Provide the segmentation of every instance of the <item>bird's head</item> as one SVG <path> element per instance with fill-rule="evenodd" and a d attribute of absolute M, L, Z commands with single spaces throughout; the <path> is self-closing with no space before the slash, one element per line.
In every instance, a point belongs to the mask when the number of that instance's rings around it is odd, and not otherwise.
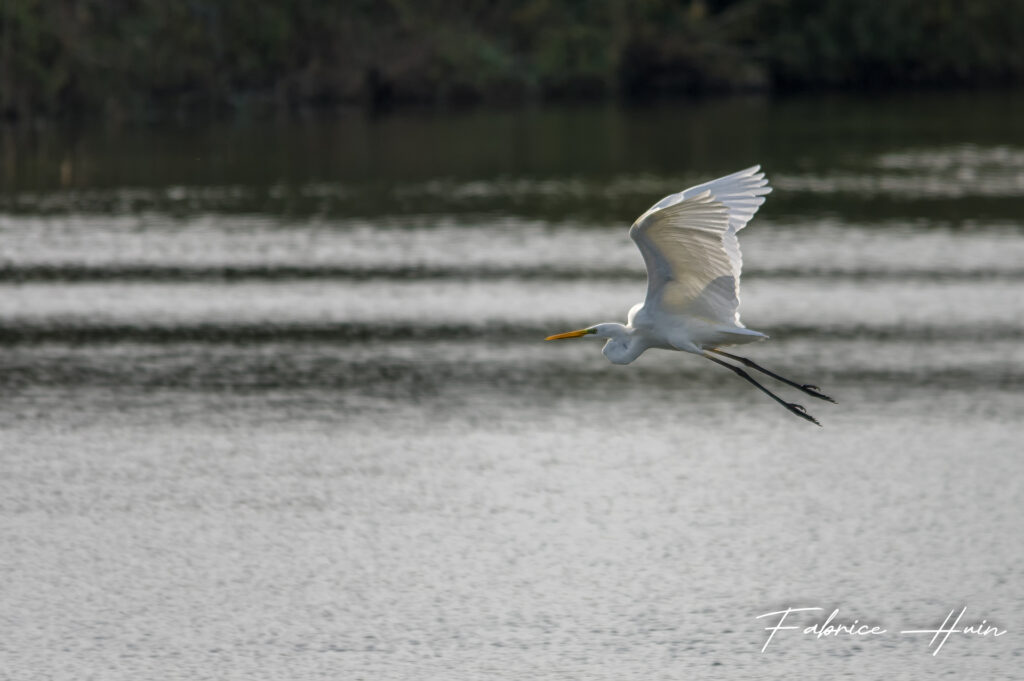
<path fill-rule="evenodd" d="M 546 340 L 554 340 L 590 336 L 607 339 L 602 351 L 609 360 L 617 364 L 627 364 L 634 360 L 647 346 L 641 342 L 637 344 L 637 339 L 630 328 L 618 323 L 603 323 L 586 328 L 554 335 L 547 337 Z"/>

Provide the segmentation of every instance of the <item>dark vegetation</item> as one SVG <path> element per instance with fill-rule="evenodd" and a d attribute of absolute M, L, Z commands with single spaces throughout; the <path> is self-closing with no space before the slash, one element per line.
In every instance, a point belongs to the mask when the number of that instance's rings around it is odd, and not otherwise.
<path fill-rule="evenodd" d="M 468 0 L 460 2 L 437 0 L 3 0 L 0 4 L 0 116 L 10 121 L 95 115 L 124 120 L 157 119 L 189 112 L 237 113 L 288 112 L 351 103 L 374 107 L 408 103 L 428 104 L 592 98 L 629 98 L 714 92 L 1010 85 L 1024 83 L 1024 2 L 1017 0 Z"/>

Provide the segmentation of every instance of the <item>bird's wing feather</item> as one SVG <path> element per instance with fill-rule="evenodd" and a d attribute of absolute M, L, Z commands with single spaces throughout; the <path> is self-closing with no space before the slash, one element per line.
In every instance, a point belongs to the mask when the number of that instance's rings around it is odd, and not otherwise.
<path fill-rule="evenodd" d="M 679 316 L 696 316 L 723 323 L 742 326 L 739 320 L 739 282 L 742 260 L 737 234 L 750 220 L 771 190 L 758 165 L 745 170 L 696 186 L 666 197 L 637 219 L 629 232 L 643 255 L 648 274 L 648 291 L 644 306 L 648 312 L 658 312 Z"/>

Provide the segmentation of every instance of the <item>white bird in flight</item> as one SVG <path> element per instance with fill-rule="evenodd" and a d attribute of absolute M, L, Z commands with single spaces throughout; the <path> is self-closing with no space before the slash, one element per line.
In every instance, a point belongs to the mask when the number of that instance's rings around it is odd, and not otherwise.
<path fill-rule="evenodd" d="M 720 348 L 767 339 L 766 334 L 744 327 L 739 318 L 739 285 L 742 263 L 737 233 L 746 226 L 771 190 L 760 166 L 755 166 L 665 197 L 638 218 L 628 232 L 643 256 L 647 271 L 648 283 L 646 299 L 629 310 L 627 324 L 605 323 L 547 337 L 551 340 L 590 336 L 607 339 L 602 352 L 614 364 L 629 364 L 650 348 L 677 350 L 700 355 L 737 373 L 794 414 L 821 426 L 802 405 L 787 402 L 755 380 L 743 369 L 720 358 L 728 358 L 763 373 L 819 399 L 836 402 L 813 385 L 796 383 L 764 368 L 749 359 L 725 352 Z"/>

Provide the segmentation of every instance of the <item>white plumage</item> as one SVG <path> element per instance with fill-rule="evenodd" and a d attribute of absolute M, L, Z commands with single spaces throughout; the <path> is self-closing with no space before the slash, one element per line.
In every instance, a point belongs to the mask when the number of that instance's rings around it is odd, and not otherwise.
<path fill-rule="evenodd" d="M 664 313 L 705 317 L 721 323 L 741 326 L 739 318 L 739 283 L 742 267 L 742 259 L 737 234 L 752 218 L 771 190 L 758 165 L 663 198 L 636 220 L 629 233 L 643 255 L 648 273 L 648 290 L 644 308 L 660 307 Z"/>
<path fill-rule="evenodd" d="M 765 334 L 744 327 L 739 316 L 739 286 L 743 260 L 736 234 L 748 224 L 771 190 L 759 165 L 743 170 L 662 198 L 634 222 L 629 233 L 642 254 L 647 269 L 648 285 L 645 300 L 630 309 L 626 325 L 610 322 L 547 337 L 547 341 L 591 335 L 608 339 L 602 353 L 615 364 L 629 364 L 649 348 L 679 350 L 701 355 L 736 372 L 797 415 L 817 423 L 801 406 L 783 401 L 740 368 L 707 353 L 714 353 L 743 363 L 820 399 L 835 402 L 814 386 L 798 384 L 769 371 L 751 361 L 722 351 L 719 347 L 746 343 L 767 338 Z"/>

